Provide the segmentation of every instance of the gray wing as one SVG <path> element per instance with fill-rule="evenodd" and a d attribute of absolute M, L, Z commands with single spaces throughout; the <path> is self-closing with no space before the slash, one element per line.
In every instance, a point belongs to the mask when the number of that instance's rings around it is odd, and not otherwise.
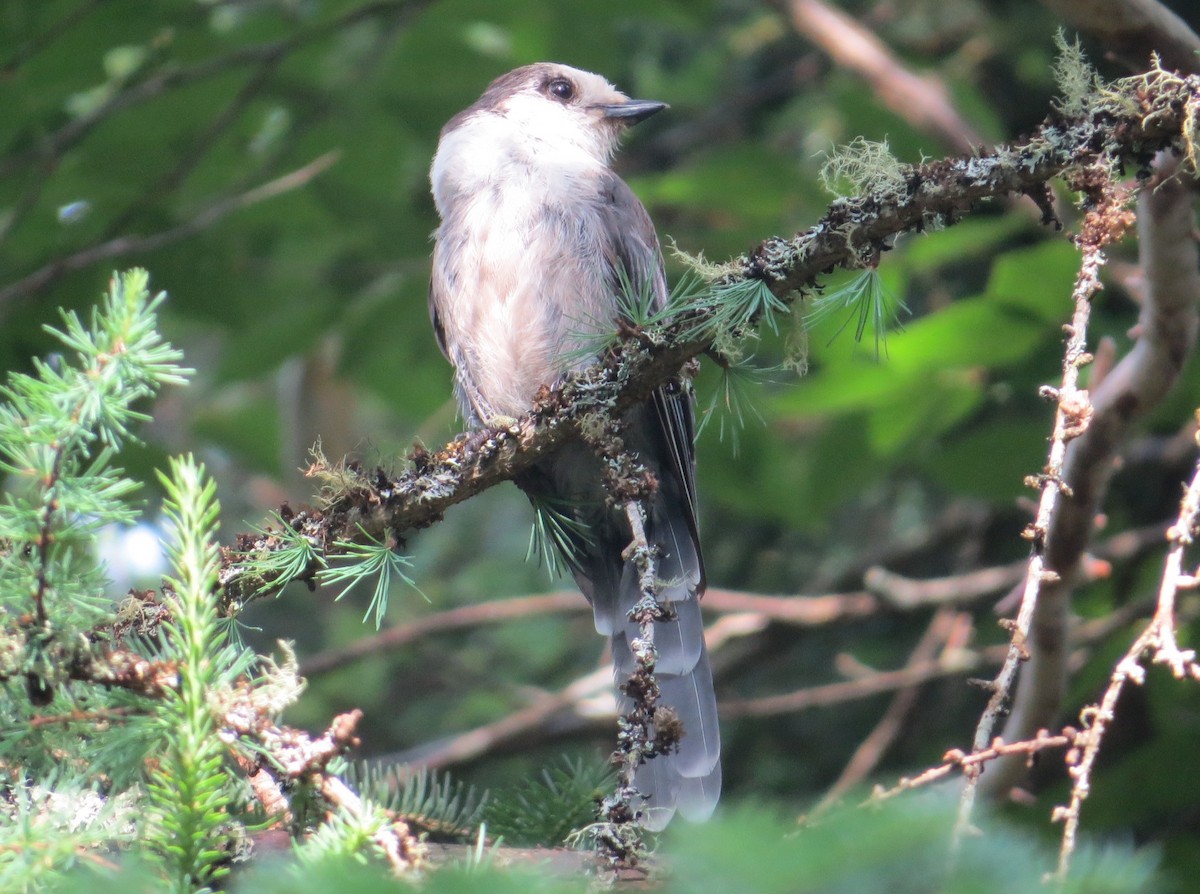
<path fill-rule="evenodd" d="M 441 261 L 442 243 L 438 240 L 434 249 L 430 283 L 428 293 L 428 308 L 438 347 L 454 369 L 454 389 L 460 412 L 467 426 L 475 426 L 484 416 L 475 398 L 475 391 L 466 386 L 461 357 L 458 352 L 458 346 L 452 343 L 450 336 L 441 316 L 442 308 L 446 301 L 446 292 L 451 286 L 444 276 L 444 268 Z M 439 237 L 445 230 L 444 226 L 438 232 Z"/>
<path fill-rule="evenodd" d="M 669 298 L 662 253 L 654 226 L 645 207 L 622 179 L 610 172 L 605 177 L 601 190 L 600 214 L 605 233 L 604 245 L 612 247 L 613 255 L 606 258 L 610 269 L 609 282 L 615 295 L 621 288 L 619 269 L 623 269 L 630 282 L 639 289 L 649 277 L 653 290 L 655 310 L 663 309 Z M 667 460 L 668 468 L 660 470 L 670 475 L 678 486 L 686 503 L 686 521 L 694 544 L 699 576 L 698 596 L 704 592 L 705 576 L 699 544 L 695 482 L 695 428 L 692 396 L 688 385 L 672 384 L 655 390 L 652 399 L 658 430 L 654 453 Z"/>
<path fill-rule="evenodd" d="M 428 294 L 428 308 L 437 343 L 444 356 L 449 360 L 453 359 L 447 347 L 445 331 L 439 315 L 439 291 L 442 287 L 439 281 L 439 277 L 435 266 L 431 279 Z"/>
<path fill-rule="evenodd" d="M 650 829 L 662 829 L 677 809 L 688 819 L 702 820 L 712 812 L 721 789 L 720 738 L 712 674 L 705 647 L 699 600 L 706 585 L 698 532 L 695 488 L 694 417 L 690 386 L 678 382 L 656 390 L 650 402 L 630 412 L 626 440 L 658 474 L 659 487 L 647 509 L 647 536 L 660 549 L 658 574 L 663 583 L 659 599 L 675 608 L 676 621 L 657 627 L 655 642 L 658 652 L 656 674 L 661 690 L 661 703 L 674 709 L 685 730 L 677 752 L 650 760 L 638 769 L 636 787 L 649 797 L 642 822 Z M 623 268 L 634 287 L 652 286 L 655 309 L 664 308 L 668 296 L 662 257 L 654 227 L 644 207 L 624 182 L 612 174 L 601 193 L 606 246 L 612 246 L 610 283 L 615 295 L 621 286 L 617 270 Z M 614 669 L 618 682 L 626 679 L 635 666 L 629 645 L 639 630 L 625 615 L 641 595 L 633 567 L 619 560 L 607 573 L 621 578 L 609 598 L 611 614 L 606 625 L 611 635 Z M 604 597 L 596 586 L 592 595 L 599 623 Z M 628 697 L 617 697 L 623 712 L 629 708 Z"/>

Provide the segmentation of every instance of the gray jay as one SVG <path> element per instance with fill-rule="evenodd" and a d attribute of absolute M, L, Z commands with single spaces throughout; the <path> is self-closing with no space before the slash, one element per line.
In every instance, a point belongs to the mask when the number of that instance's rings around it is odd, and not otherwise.
<path fill-rule="evenodd" d="M 600 76 L 558 64 L 540 63 L 519 68 L 496 79 L 475 103 L 452 118 L 443 129 L 429 176 L 441 224 L 436 232 L 429 306 L 440 347 L 454 367 L 457 397 L 468 426 L 490 425 L 531 410 L 535 393 L 581 365 L 597 333 L 614 331 L 621 317 L 622 280 L 660 309 L 668 299 L 663 262 L 654 227 L 643 205 L 609 164 L 624 129 L 665 108 L 665 103 L 629 99 Z M 688 819 L 701 820 L 710 816 L 720 792 L 719 737 L 715 697 L 698 602 L 706 584 L 695 515 L 693 397 L 685 384 L 665 386 L 626 415 L 624 441 L 657 477 L 658 485 L 646 508 L 646 535 L 658 551 L 659 599 L 674 609 L 678 619 L 656 626 L 657 675 L 664 705 L 675 710 L 684 729 L 677 753 L 652 758 L 637 771 L 636 786 L 648 797 L 641 820 L 649 829 L 662 829 L 677 810 Z M 636 570 L 622 556 L 632 537 L 622 512 L 606 504 L 601 464 L 588 446 L 577 442 L 563 448 L 516 482 L 535 501 L 548 501 L 574 517 L 568 561 L 579 588 L 592 604 L 597 631 L 610 637 L 618 684 L 635 668 L 629 642 L 640 633 L 627 614 L 640 597 Z"/>

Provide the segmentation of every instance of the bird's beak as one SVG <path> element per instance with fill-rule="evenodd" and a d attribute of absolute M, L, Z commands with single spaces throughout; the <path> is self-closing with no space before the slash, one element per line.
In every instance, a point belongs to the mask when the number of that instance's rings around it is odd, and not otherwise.
<path fill-rule="evenodd" d="M 631 125 L 639 122 L 668 107 L 666 103 L 648 100 L 635 100 L 631 99 L 620 103 L 599 105 L 598 107 L 606 118 L 616 119 L 620 121 Z"/>

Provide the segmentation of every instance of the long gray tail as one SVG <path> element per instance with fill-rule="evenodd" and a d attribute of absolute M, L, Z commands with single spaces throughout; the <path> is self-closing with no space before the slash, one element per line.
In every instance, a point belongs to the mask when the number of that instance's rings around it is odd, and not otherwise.
<path fill-rule="evenodd" d="M 712 672 L 705 644 L 699 599 L 703 583 L 695 544 L 678 502 L 661 493 L 655 497 L 647 524 L 647 538 L 659 548 L 658 577 L 662 584 L 658 600 L 672 609 L 677 618 L 654 624 L 654 640 L 659 655 L 655 673 L 661 692 L 660 705 L 674 709 L 684 729 L 676 752 L 649 759 L 638 769 L 634 784 L 647 799 L 642 824 L 654 832 L 665 827 L 676 811 L 690 821 L 705 821 L 715 808 L 721 790 L 720 737 Z M 619 687 L 636 668 L 630 645 L 641 629 L 625 616 L 641 596 L 633 564 L 625 563 L 617 585 L 615 602 L 596 597 L 593 601 L 598 631 L 611 634 L 615 682 Z M 618 690 L 618 709 L 623 714 L 631 708 L 631 700 Z"/>
<path fill-rule="evenodd" d="M 721 790 L 720 738 L 712 673 L 701 629 L 698 649 L 682 642 L 673 627 L 701 628 L 698 603 L 692 599 L 675 605 L 680 621 L 656 624 L 656 633 L 659 661 L 656 676 L 661 692 L 660 704 L 674 709 L 682 723 L 683 733 L 677 752 L 651 758 L 637 770 L 635 784 L 639 791 L 648 797 L 644 810 L 643 825 L 652 831 L 664 829 L 677 810 L 689 821 L 707 820 L 715 808 Z M 634 671 L 635 662 L 629 647 L 629 632 L 619 631 L 612 636 L 614 672 L 618 685 Z M 625 714 L 631 707 L 630 698 L 618 693 L 618 710 Z"/>
<path fill-rule="evenodd" d="M 695 514 L 691 413 L 687 396 L 660 392 L 648 403 L 631 411 L 626 432 L 627 446 L 656 472 L 659 487 L 650 500 L 645 525 L 646 538 L 657 550 L 658 599 L 672 609 L 677 618 L 653 625 L 658 658 L 655 673 L 661 692 L 660 705 L 674 710 L 683 726 L 678 751 L 651 758 L 636 771 L 635 786 L 648 797 L 643 810 L 643 825 L 652 830 L 662 829 L 677 811 L 694 822 L 709 818 L 721 791 L 720 741 L 715 694 L 699 604 L 705 582 Z M 611 638 L 615 680 L 619 688 L 636 668 L 630 644 L 641 632 L 627 615 L 641 598 L 635 567 L 622 557 L 631 535 L 623 514 L 607 506 L 600 463 L 587 445 L 570 444 L 519 479 L 520 486 L 534 499 L 551 499 L 568 502 L 588 536 L 576 536 L 567 557 L 578 585 L 593 607 L 597 631 Z M 632 704 L 618 689 L 618 708 L 625 714 Z"/>

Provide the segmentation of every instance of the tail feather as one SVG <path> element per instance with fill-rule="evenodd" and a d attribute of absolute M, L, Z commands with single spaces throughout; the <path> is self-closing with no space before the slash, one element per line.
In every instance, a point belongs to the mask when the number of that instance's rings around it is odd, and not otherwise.
<path fill-rule="evenodd" d="M 654 625 L 654 640 L 658 656 L 655 673 L 661 692 L 659 705 L 673 709 L 683 728 L 676 752 L 650 758 L 636 771 L 635 786 L 647 797 L 641 822 L 651 830 L 663 829 L 677 810 L 688 820 L 706 820 L 716 805 L 721 787 L 720 736 L 711 668 L 706 650 L 699 600 L 706 583 L 693 506 L 691 409 L 685 396 L 662 393 L 653 402 L 631 412 L 626 432 L 628 448 L 658 473 L 658 489 L 648 502 L 645 524 L 646 537 L 655 550 L 659 601 L 672 610 L 674 618 Z M 642 595 L 635 565 L 623 557 L 632 536 L 623 515 L 606 506 L 598 460 L 585 444 L 570 444 L 519 481 L 532 498 L 546 495 L 574 502 L 577 520 L 585 524 L 590 536 L 578 538 L 568 556 L 576 581 L 593 607 L 596 630 L 611 638 L 615 680 L 619 687 L 636 668 L 629 644 L 642 634 L 639 626 L 627 617 Z M 623 714 L 631 707 L 629 699 L 618 693 L 618 705 Z"/>
<path fill-rule="evenodd" d="M 721 788 L 720 741 L 716 701 L 709 660 L 701 637 L 699 654 L 693 666 L 682 673 L 655 672 L 661 694 L 660 705 L 673 709 L 682 725 L 682 734 L 675 752 L 654 757 L 638 768 L 634 784 L 647 799 L 642 823 L 652 830 L 662 829 L 677 810 L 689 821 L 702 821 L 710 816 L 718 800 Z M 615 678 L 618 685 L 634 670 L 635 662 L 624 631 L 615 634 L 612 639 Z M 625 713 L 631 706 L 630 698 L 619 693 L 618 710 Z M 656 634 L 673 625 L 666 623 L 657 625 Z M 691 604 L 698 616 L 694 600 Z"/>

